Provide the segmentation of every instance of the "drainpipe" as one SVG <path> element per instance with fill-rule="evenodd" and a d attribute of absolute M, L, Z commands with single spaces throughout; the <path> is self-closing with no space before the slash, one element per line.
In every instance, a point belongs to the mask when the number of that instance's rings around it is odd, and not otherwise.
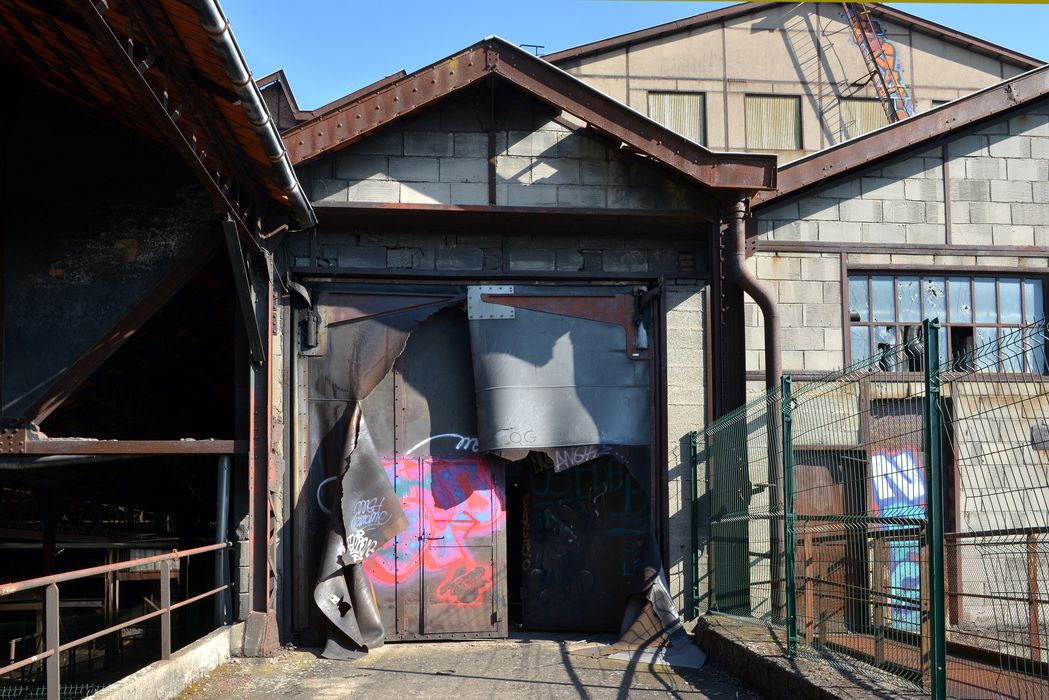
<path fill-rule="evenodd" d="M 767 389 L 779 388 L 782 373 L 780 343 L 780 318 L 777 304 L 769 288 L 746 267 L 746 245 L 745 220 L 747 207 L 745 198 L 732 204 L 729 221 L 729 237 L 731 241 L 731 269 L 739 285 L 744 291 L 759 307 L 762 313 L 764 324 L 765 348 L 765 381 Z"/>
<path fill-rule="evenodd" d="M 745 221 L 748 205 L 744 198 L 733 203 L 730 214 L 728 235 L 731 240 L 731 269 L 739 286 L 761 309 L 764 321 L 766 390 L 779 389 L 782 374 L 780 344 L 780 321 L 777 303 L 767 286 L 746 267 L 746 244 Z M 767 442 L 767 489 L 770 513 L 781 513 L 784 502 L 781 453 L 782 439 L 781 412 L 777 403 L 769 403 L 766 418 Z M 775 516 L 769 521 L 770 577 L 774 583 L 770 587 L 772 615 L 774 621 L 779 622 L 785 620 L 785 581 L 784 522 L 777 522 Z"/>
<path fill-rule="evenodd" d="M 277 182 L 288 198 L 289 203 L 303 228 L 309 228 L 317 224 L 316 215 L 299 182 L 284 145 L 239 47 L 230 29 L 228 21 L 216 0 L 195 0 L 194 5 L 203 28 L 208 34 L 218 54 L 224 70 L 231 82 L 244 110 L 260 140 L 277 176 Z"/>

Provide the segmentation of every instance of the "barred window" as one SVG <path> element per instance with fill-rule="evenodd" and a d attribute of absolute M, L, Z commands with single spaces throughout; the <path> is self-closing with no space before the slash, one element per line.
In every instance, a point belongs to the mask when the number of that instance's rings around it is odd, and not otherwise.
<path fill-rule="evenodd" d="M 855 98 L 841 98 L 840 105 L 841 139 L 846 140 L 854 138 L 889 124 L 889 120 L 882 102 L 877 99 Z"/>
<path fill-rule="evenodd" d="M 705 145 L 705 94 L 692 92 L 648 92 L 648 113 L 650 118 L 698 144 Z"/>
<path fill-rule="evenodd" d="M 920 352 L 903 359 L 887 357 L 889 349 L 896 345 L 920 339 L 921 321 L 927 318 L 939 318 L 942 324 L 939 341 L 941 363 L 946 363 L 949 357 L 952 366 L 959 371 L 994 369 L 1007 372 L 1047 373 L 1046 349 L 1044 343 L 1027 349 L 1023 358 L 998 358 L 996 343 L 1008 331 L 1045 319 L 1045 291 L 1042 277 L 1024 277 L 890 275 L 849 274 L 850 341 L 851 361 L 858 362 L 881 356 L 885 359 L 882 369 L 897 371 L 920 371 Z"/>
<path fill-rule="evenodd" d="M 756 150 L 801 150 L 801 113 L 800 98 L 795 96 L 753 95 L 746 95 L 745 100 L 746 138 L 746 148 Z"/>

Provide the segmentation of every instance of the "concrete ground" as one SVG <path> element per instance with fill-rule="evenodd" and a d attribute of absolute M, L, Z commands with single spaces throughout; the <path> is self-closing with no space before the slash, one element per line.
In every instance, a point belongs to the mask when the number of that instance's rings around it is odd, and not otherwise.
<path fill-rule="evenodd" d="M 258 660 L 238 659 L 219 668 L 179 696 L 185 700 L 206 700 L 362 697 L 401 700 L 412 698 L 463 700 L 475 698 L 577 698 L 610 699 L 670 697 L 745 700 L 758 698 L 738 681 L 708 662 L 702 670 L 680 669 L 589 657 L 586 652 L 596 645 L 577 636 L 547 634 L 542 636 L 518 635 L 510 640 L 389 644 L 356 661 L 327 661 L 307 651 L 286 651 L 274 659 Z"/>

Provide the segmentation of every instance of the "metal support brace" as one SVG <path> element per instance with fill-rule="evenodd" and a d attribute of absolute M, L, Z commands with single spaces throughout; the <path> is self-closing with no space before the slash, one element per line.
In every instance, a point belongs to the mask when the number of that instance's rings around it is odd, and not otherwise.
<path fill-rule="evenodd" d="M 939 319 L 927 319 L 923 322 L 925 389 L 924 416 L 924 446 L 927 477 L 928 530 L 927 535 L 929 593 L 932 669 L 931 696 L 939 700 L 946 698 L 946 638 L 944 545 L 943 464 L 941 445 L 941 433 L 939 357 Z"/>
<path fill-rule="evenodd" d="M 170 583 L 170 560 L 166 559 L 160 562 L 160 606 L 163 611 L 160 616 L 161 638 L 161 660 L 169 660 L 171 656 L 171 606 Z"/>
<path fill-rule="evenodd" d="M 794 509 L 794 494 L 793 471 L 795 462 L 793 447 L 792 424 L 792 377 L 783 375 L 781 382 L 782 441 L 783 485 L 785 567 L 785 593 L 787 640 L 787 658 L 795 658 L 797 651 L 796 581 L 795 576 L 796 536 L 796 521 Z"/>

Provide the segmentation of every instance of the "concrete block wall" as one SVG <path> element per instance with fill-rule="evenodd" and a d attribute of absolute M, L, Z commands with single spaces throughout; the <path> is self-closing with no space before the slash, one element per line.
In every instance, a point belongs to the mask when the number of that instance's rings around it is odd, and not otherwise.
<path fill-rule="evenodd" d="M 685 280 L 668 280 L 665 297 L 667 338 L 667 411 L 668 510 L 670 543 L 667 575 L 671 593 L 678 607 L 686 619 L 690 618 L 692 581 L 691 553 L 693 544 L 691 521 L 692 513 L 691 494 L 693 478 L 689 435 L 691 431 L 702 431 L 705 423 L 705 346 L 704 341 L 706 284 L 701 282 Z M 701 613 L 706 611 L 708 590 L 707 570 L 708 532 L 703 527 L 696 545 L 700 553 L 699 572 L 699 606 Z M 705 480 L 699 480 L 701 504 L 707 502 L 704 494 Z M 701 523 L 708 513 L 701 509 Z"/>
<path fill-rule="evenodd" d="M 517 93 L 501 91 L 495 132 L 496 150 L 496 204 L 501 206 L 615 209 L 693 209 L 700 205 L 694 192 L 647 161 L 588 133 L 566 120 L 556 121 L 552 112 Z M 381 133 L 297 170 L 315 205 L 331 203 L 387 203 L 465 205 L 489 205 L 488 132 L 482 129 L 473 97 L 468 93 L 389 127 Z"/>
<path fill-rule="evenodd" d="M 319 233 L 318 256 L 311 259 L 309 242 L 303 238 L 291 240 L 288 250 L 290 261 L 296 267 L 330 268 L 334 272 L 340 270 L 415 271 L 421 274 L 460 273 L 472 272 L 496 276 L 504 273 L 585 272 L 647 275 L 660 274 L 703 273 L 706 265 L 705 240 L 693 238 L 654 236 L 649 230 L 635 235 L 581 232 L 577 235 L 502 234 L 495 230 L 481 230 L 465 233 L 414 230 L 384 231 L 360 228 Z"/>
<path fill-rule="evenodd" d="M 846 243 L 943 244 L 948 240 L 944 218 L 943 165 L 942 148 L 936 147 L 821 188 L 812 194 L 760 212 L 757 222 L 757 232 L 768 240 L 785 241 L 810 241 Z"/>
<path fill-rule="evenodd" d="M 791 370 L 821 372 L 841 368 L 843 355 L 841 260 L 839 254 L 819 253 L 759 253 L 748 259 L 748 264 L 771 289 L 778 301 L 781 317 L 783 367 Z M 746 358 L 748 370 L 760 371 L 765 369 L 764 319 L 756 304 L 747 298 L 745 306 L 746 338 Z"/>
<path fill-rule="evenodd" d="M 1049 387 L 1040 382 L 958 381 L 946 385 L 954 406 L 954 441 L 958 456 L 956 461 L 961 487 L 959 528 L 964 531 L 1044 527 L 1049 515 L 1049 452 L 1032 448 L 1029 429 L 1049 415 Z M 993 595 L 1004 590 L 1018 591 L 1021 597 L 1027 586 L 1028 549 L 1026 539 L 1022 536 L 1013 538 L 995 538 L 993 546 L 970 546 L 948 549 L 948 556 L 960 557 L 961 586 L 967 594 Z M 1027 632 L 1027 603 L 993 602 L 967 597 L 963 599 L 963 626 L 970 628 L 1012 629 Z M 1045 559 L 1042 553 L 1038 571 L 1044 571 Z"/>

